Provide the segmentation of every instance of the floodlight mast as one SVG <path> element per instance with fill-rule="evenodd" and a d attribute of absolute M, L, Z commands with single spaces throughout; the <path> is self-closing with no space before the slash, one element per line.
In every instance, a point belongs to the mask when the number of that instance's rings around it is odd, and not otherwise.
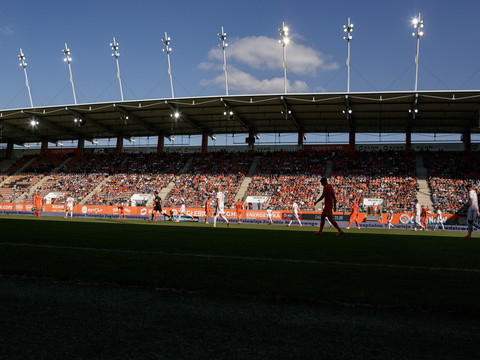
<path fill-rule="evenodd" d="M 282 22 L 282 28 L 277 29 L 279 31 L 282 38 L 282 39 L 278 41 L 282 44 L 283 48 L 283 59 L 284 79 L 284 92 L 287 93 L 287 82 L 286 61 L 286 50 L 285 48 L 289 41 L 288 34 L 289 29 L 288 28 L 285 24 L 285 22 Z"/>
<path fill-rule="evenodd" d="M 419 12 L 418 17 L 419 18 L 413 18 L 412 23 L 417 32 L 412 32 L 412 36 L 416 37 L 417 39 L 416 55 L 415 60 L 416 67 L 415 74 L 415 92 L 417 92 L 418 84 L 418 77 L 419 55 L 419 48 L 420 38 L 423 37 L 424 33 L 423 29 L 424 25 L 424 20 L 421 19 L 421 16 Z"/>
<path fill-rule="evenodd" d="M 225 81 L 226 95 L 229 95 L 228 88 L 227 68 L 226 61 L 226 47 L 229 45 L 225 42 L 227 38 L 227 34 L 224 32 L 223 25 L 221 28 L 221 33 L 218 33 L 218 37 L 219 36 L 222 43 L 218 45 L 218 46 L 222 48 L 223 52 L 223 68 L 225 76 Z"/>
<path fill-rule="evenodd" d="M 347 25 L 343 25 L 343 28 L 346 35 L 342 38 L 347 41 L 347 63 L 346 61 L 347 67 L 347 93 L 351 92 L 350 91 L 350 41 L 351 41 L 353 37 L 352 38 L 351 32 L 353 32 L 353 25 L 350 21 L 350 17 L 348 17 Z"/>
<path fill-rule="evenodd" d="M 120 92 L 121 96 L 121 101 L 124 101 L 123 91 L 120 73 L 119 64 L 118 58 L 120 55 L 118 51 L 119 47 L 119 43 L 117 43 L 115 37 L 113 37 L 113 43 L 110 43 L 110 46 L 114 52 L 113 51 L 112 56 L 114 56 L 116 60 L 117 72 L 117 76 L 119 83 Z"/>
<path fill-rule="evenodd" d="M 25 76 L 26 86 L 28 91 L 30 103 L 32 108 L 33 108 L 33 104 L 30 86 L 29 83 L 26 69 L 27 63 L 25 62 L 26 58 L 26 57 L 21 48 L 20 49 L 20 53 L 18 54 L 18 58 L 20 61 L 20 62 L 19 66 L 23 67 L 24 72 Z"/>
<path fill-rule="evenodd" d="M 165 49 L 161 49 L 166 53 L 167 57 L 168 65 L 168 71 L 170 79 L 171 91 L 172 98 L 174 98 L 174 91 L 172 73 L 170 60 L 169 53 L 173 50 L 169 46 L 171 42 L 171 39 L 167 36 L 167 32 L 165 32 L 165 36 L 162 40 L 163 44 L 165 45 Z"/>
<path fill-rule="evenodd" d="M 67 45 L 67 43 L 65 43 L 65 48 L 61 50 L 63 52 L 65 56 L 64 61 L 67 62 L 69 70 L 70 78 L 70 83 L 71 83 L 74 100 L 74 103 L 76 106 L 77 102 L 75 90 L 73 79 L 73 77 L 71 67 L 71 63 L 72 59 L 70 55 L 71 55 L 71 52 Z"/>

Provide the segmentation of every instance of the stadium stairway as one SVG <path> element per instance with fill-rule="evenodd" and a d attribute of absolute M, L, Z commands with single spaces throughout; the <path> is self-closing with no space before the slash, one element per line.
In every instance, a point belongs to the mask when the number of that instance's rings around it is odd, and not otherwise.
<path fill-rule="evenodd" d="M 103 185 L 107 182 L 110 177 L 110 175 L 108 175 L 86 196 L 83 200 L 79 202 L 79 205 L 84 205 L 89 200 L 102 189 Z"/>
<path fill-rule="evenodd" d="M 431 200 L 431 193 L 430 189 L 428 185 L 428 172 L 424 165 L 423 156 L 424 155 L 418 154 L 416 156 L 416 170 L 417 180 L 419 187 L 417 193 L 417 197 L 420 204 L 425 206 L 431 210 L 433 210 L 433 204 Z"/>
<path fill-rule="evenodd" d="M 100 191 L 105 183 L 109 180 L 110 176 L 109 174 L 81 201 L 80 200 L 79 205 L 83 205 L 87 203 L 87 201 Z M 125 164 L 129 161 L 130 157 L 128 156 L 126 157 L 125 157 L 121 163 L 118 168 L 121 169 L 122 169 Z"/>
<path fill-rule="evenodd" d="M 29 198 L 32 198 L 35 193 L 37 189 L 50 179 L 51 179 L 51 175 L 46 175 L 39 181 L 28 189 L 28 191 L 23 194 L 16 199 L 17 202 L 23 201 L 23 200 L 28 193 Z M 53 169 L 50 173 L 50 174 L 55 173 L 59 170 L 73 158 L 69 157 L 68 157 L 59 165 Z"/>
<path fill-rule="evenodd" d="M 258 156 L 255 156 L 249 169 L 242 183 L 239 188 L 239 190 L 236 195 L 234 199 L 234 203 L 235 203 L 240 200 L 240 202 L 247 191 L 250 183 L 251 183 L 253 175 L 254 175 L 258 162 L 259 163 L 261 156 L 256 155 Z"/>

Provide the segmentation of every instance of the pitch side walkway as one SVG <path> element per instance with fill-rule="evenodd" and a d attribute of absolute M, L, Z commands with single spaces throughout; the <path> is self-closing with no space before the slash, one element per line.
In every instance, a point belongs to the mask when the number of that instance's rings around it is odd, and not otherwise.
<path fill-rule="evenodd" d="M 355 306 L 346 306 L 256 298 L 201 294 L 161 290 L 148 290 L 132 287 L 71 283 L 44 280 L 0 277 L 0 359 L 143 359 L 425 359 L 480 359 L 480 321 L 460 315 L 445 314 Z"/>

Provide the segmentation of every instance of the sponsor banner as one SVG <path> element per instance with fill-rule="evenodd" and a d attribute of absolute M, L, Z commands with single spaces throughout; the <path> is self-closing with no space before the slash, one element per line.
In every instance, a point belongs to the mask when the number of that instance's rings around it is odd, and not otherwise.
<path fill-rule="evenodd" d="M 462 216 L 459 216 L 455 214 L 442 214 L 442 221 L 444 225 L 462 225 L 466 224 L 466 217 Z M 414 224 L 414 213 L 399 213 L 397 214 L 393 214 L 392 223 L 395 224 Z M 427 214 L 427 225 L 433 225 L 437 222 L 435 221 L 436 215 L 434 214 Z M 388 222 L 388 214 L 382 214 L 382 220 L 383 224 Z"/>
<path fill-rule="evenodd" d="M 0 203 L 0 211 L 13 211 L 13 203 Z"/>
<path fill-rule="evenodd" d="M 384 201 L 383 199 L 371 198 L 364 198 L 363 203 L 364 206 L 377 206 L 382 205 Z"/>
<path fill-rule="evenodd" d="M 419 151 L 464 151 L 466 146 L 462 143 L 412 143 L 411 146 L 412 151 L 418 152 Z M 355 147 L 356 151 L 363 152 L 395 151 L 406 151 L 406 144 L 356 144 Z M 472 151 L 480 151 L 480 148 L 479 144 L 472 144 Z"/>
<path fill-rule="evenodd" d="M 330 145 L 304 145 L 304 150 L 309 151 L 337 151 L 350 152 L 350 145 L 336 144 L 338 145 L 332 144 L 328 144 Z"/>
<path fill-rule="evenodd" d="M 33 211 L 32 209 L 34 208 L 34 204 L 24 203 L 16 203 L 14 207 L 14 211 Z"/>
<path fill-rule="evenodd" d="M 268 201 L 270 197 L 266 196 L 247 196 L 245 203 L 264 203 Z"/>
<path fill-rule="evenodd" d="M 47 151 L 47 155 L 58 155 L 71 154 L 75 154 L 77 155 L 79 153 L 77 148 L 48 148 Z"/>
<path fill-rule="evenodd" d="M 87 205 L 75 205 L 73 210 L 74 214 L 93 215 L 111 215 L 115 217 L 119 215 L 119 210 L 117 206 Z M 15 206 L 11 203 L 0 203 L 0 211 L 5 212 L 31 212 L 34 207 L 34 204 L 24 203 L 16 203 Z M 124 209 L 125 214 L 130 217 L 150 217 L 152 213 L 152 207 L 139 207 L 125 206 Z M 242 220 L 267 220 L 266 210 L 242 210 Z M 393 215 L 392 224 L 409 225 L 413 224 L 414 218 L 414 214 L 410 213 L 397 213 Z M 442 217 L 444 225 L 466 225 L 466 217 L 453 214 L 443 214 Z M 301 213 L 299 218 L 303 221 L 320 221 L 321 217 L 321 212 L 310 211 Z M 44 213 L 65 213 L 65 204 L 46 204 L 44 207 Z M 292 218 L 292 212 L 276 211 L 272 211 L 272 219 L 278 221 L 290 221 Z M 186 208 L 186 216 L 205 218 L 205 212 L 203 208 Z M 343 221 L 348 224 L 350 216 L 336 211 L 333 218 L 337 221 Z M 235 209 L 225 209 L 225 214 L 226 218 L 237 219 L 237 213 Z M 174 208 L 168 207 L 163 209 L 170 215 L 177 216 L 180 208 Z M 436 214 L 429 214 L 426 222 L 430 225 L 435 225 Z M 380 223 L 387 224 L 387 214 L 381 214 Z M 365 224 L 365 213 L 359 213 L 359 222 Z"/>

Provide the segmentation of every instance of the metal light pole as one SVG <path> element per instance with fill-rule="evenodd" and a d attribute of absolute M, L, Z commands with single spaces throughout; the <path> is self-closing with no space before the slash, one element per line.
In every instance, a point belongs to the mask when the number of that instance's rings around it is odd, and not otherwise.
<path fill-rule="evenodd" d="M 351 32 L 353 32 L 353 25 L 350 21 L 350 17 L 348 17 L 347 25 L 343 25 L 344 31 L 347 34 L 342 38 L 347 41 L 347 89 L 347 93 L 350 92 L 350 41 L 351 41 L 353 37 L 352 38 Z"/>
<path fill-rule="evenodd" d="M 169 54 L 172 50 L 169 46 L 171 42 L 171 41 L 170 37 L 167 36 L 167 32 L 165 32 L 165 36 L 162 40 L 163 44 L 165 45 L 165 49 L 161 49 L 167 54 L 168 67 L 168 71 L 170 79 L 171 91 L 172 98 L 174 98 L 174 91 L 172 74 L 171 67 L 170 59 Z"/>
<path fill-rule="evenodd" d="M 415 59 L 416 68 L 415 75 L 415 93 L 417 90 L 418 80 L 418 76 L 419 54 L 419 48 L 420 38 L 423 37 L 424 33 L 423 29 L 424 25 L 424 20 L 421 20 L 420 13 L 419 13 L 418 18 L 412 19 L 412 23 L 417 32 L 413 32 L 412 35 L 417 38 L 416 56 Z"/>
<path fill-rule="evenodd" d="M 117 72 L 117 76 L 119 83 L 120 90 L 121 96 L 121 100 L 124 101 L 123 91 L 120 73 L 119 64 L 118 58 L 120 55 L 118 51 L 119 47 L 119 43 L 116 42 L 115 37 L 113 37 L 113 43 L 110 43 L 110 46 L 114 52 L 113 51 L 112 56 L 114 56 L 116 60 Z"/>
<path fill-rule="evenodd" d="M 20 49 L 20 53 L 18 54 L 18 58 L 20 61 L 20 62 L 19 66 L 23 67 L 24 72 L 25 76 L 25 79 L 28 92 L 31 106 L 33 109 L 33 104 L 31 92 L 28 79 L 26 68 L 27 64 L 25 61 L 26 59 L 26 57 L 21 48 Z"/>
<path fill-rule="evenodd" d="M 221 28 L 221 33 L 218 33 L 218 37 L 219 36 L 222 43 L 218 45 L 218 46 L 222 48 L 223 52 L 223 66 L 225 77 L 225 81 L 226 95 L 229 95 L 228 88 L 227 68 L 226 61 L 226 47 L 229 45 L 225 42 L 227 38 L 227 34 L 224 32 L 223 25 Z"/>
<path fill-rule="evenodd" d="M 288 28 L 285 24 L 285 22 L 282 22 L 282 28 L 277 29 L 279 31 L 282 38 L 282 39 L 278 41 L 283 45 L 283 59 L 284 79 L 284 92 L 287 93 L 287 83 L 286 62 L 286 50 L 285 48 L 289 41 L 288 34 L 289 29 Z"/>
<path fill-rule="evenodd" d="M 72 88 L 73 95 L 74 99 L 74 103 L 77 104 L 77 102 L 75 90 L 74 85 L 72 72 L 71 67 L 71 63 L 72 59 L 70 55 L 71 55 L 71 52 L 67 45 L 67 43 L 65 43 L 65 48 L 61 50 L 63 52 L 65 56 L 64 61 L 67 62 L 69 70 L 70 77 L 70 81 Z"/>

